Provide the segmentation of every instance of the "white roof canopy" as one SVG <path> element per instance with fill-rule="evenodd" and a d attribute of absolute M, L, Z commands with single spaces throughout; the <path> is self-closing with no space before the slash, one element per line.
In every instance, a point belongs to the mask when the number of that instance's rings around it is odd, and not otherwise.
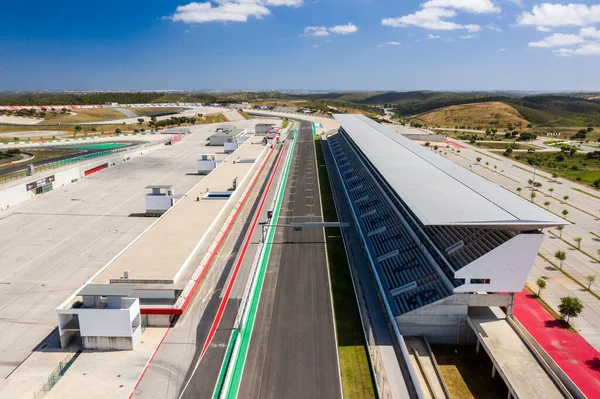
<path fill-rule="evenodd" d="M 495 228 L 499 229 L 530 230 L 568 224 L 568 223 L 543 209 L 437 154 L 362 115 L 334 115 L 344 130 L 411 210 L 424 225 L 446 225 Z"/>

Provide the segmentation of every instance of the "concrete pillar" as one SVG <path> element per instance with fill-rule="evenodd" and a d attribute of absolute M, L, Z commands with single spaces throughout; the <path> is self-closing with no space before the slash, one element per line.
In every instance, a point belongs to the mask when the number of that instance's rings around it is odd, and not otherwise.
<path fill-rule="evenodd" d="M 481 344 L 480 345 L 480 341 L 481 340 L 477 339 L 476 348 L 476 353 L 479 353 Z"/>
<path fill-rule="evenodd" d="M 514 305 L 514 300 L 515 294 L 513 293 L 509 293 L 511 300 L 510 298 L 510 303 L 507 307 L 507 317 L 513 317 Z"/>
<path fill-rule="evenodd" d="M 496 373 L 496 369 L 494 364 L 492 364 L 492 372 L 491 377 L 494 378 L 495 378 Z"/>

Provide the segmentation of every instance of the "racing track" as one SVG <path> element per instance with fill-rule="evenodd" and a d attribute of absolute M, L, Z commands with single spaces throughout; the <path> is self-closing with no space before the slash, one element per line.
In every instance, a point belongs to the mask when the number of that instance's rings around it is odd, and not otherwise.
<path fill-rule="evenodd" d="M 341 397 L 337 352 L 326 255 L 324 232 L 322 228 L 304 228 L 301 232 L 288 228 L 277 228 L 274 240 L 249 349 L 244 368 L 238 398 L 285 399 L 323 398 L 332 399 Z M 317 222 L 322 220 L 313 133 L 310 122 L 302 121 L 298 135 L 289 178 L 285 189 L 284 200 L 278 224 L 287 224 L 291 222 Z"/>

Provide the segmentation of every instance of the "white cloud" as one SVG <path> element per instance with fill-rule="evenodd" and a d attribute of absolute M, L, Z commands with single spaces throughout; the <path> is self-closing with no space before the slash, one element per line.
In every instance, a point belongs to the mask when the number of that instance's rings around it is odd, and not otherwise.
<path fill-rule="evenodd" d="M 501 28 L 492 23 L 493 24 L 487 24 L 485 27 L 486 29 L 502 33 L 504 31 Z"/>
<path fill-rule="evenodd" d="M 539 47 L 544 48 L 561 47 L 570 46 L 583 43 L 585 40 L 579 35 L 559 33 L 556 33 L 547 37 L 542 40 L 528 43 L 528 47 Z"/>
<path fill-rule="evenodd" d="M 523 12 L 517 18 L 517 24 L 525 26 L 535 26 L 548 29 L 552 27 L 569 26 L 584 26 L 600 22 L 600 5 L 572 4 L 559 4 L 543 3 L 534 6 L 530 12 Z"/>
<path fill-rule="evenodd" d="M 344 25 L 338 25 L 330 27 L 320 26 L 313 26 L 305 27 L 304 30 L 303 36 L 327 36 L 331 34 L 347 35 L 358 31 L 358 27 L 351 23 Z"/>
<path fill-rule="evenodd" d="M 329 32 L 337 34 L 346 35 L 357 32 L 358 31 L 358 27 L 351 23 L 349 23 L 345 25 L 340 25 L 334 26 L 329 28 Z"/>
<path fill-rule="evenodd" d="M 313 46 L 312 44 L 312 48 L 319 48 L 319 45 L 318 44 L 314 44 Z"/>
<path fill-rule="evenodd" d="M 427 39 L 438 39 L 441 37 L 438 35 L 428 34 L 427 37 Z"/>
<path fill-rule="evenodd" d="M 508 50 L 504 48 L 502 48 L 498 50 L 500 51 L 498 52 L 505 52 Z"/>
<path fill-rule="evenodd" d="M 466 35 L 462 35 L 458 37 L 461 39 L 474 39 L 479 37 L 479 35 L 477 34 L 470 34 Z"/>
<path fill-rule="evenodd" d="M 322 26 L 310 26 L 304 28 L 304 32 L 303 35 L 306 36 L 328 36 L 329 32 L 327 28 Z"/>
<path fill-rule="evenodd" d="M 600 39 L 600 31 L 593 27 L 588 27 L 580 30 L 580 36 L 588 38 Z"/>
<path fill-rule="evenodd" d="M 500 8 L 495 5 L 491 0 L 430 0 L 421 5 L 424 8 L 451 8 L 476 14 L 485 13 L 495 13 L 500 12 Z"/>
<path fill-rule="evenodd" d="M 400 42 L 396 41 L 388 41 L 377 45 L 377 47 L 394 46 L 400 46 L 401 44 Z"/>
<path fill-rule="evenodd" d="M 168 18 L 172 20 L 192 24 L 211 22 L 245 22 L 251 17 L 260 19 L 271 14 L 269 7 L 284 6 L 298 7 L 303 4 L 303 0 L 215 0 L 201 3 L 197 2 L 193 2 L 183 5 L 177 7 L 174 14 Z"/>
<path fill-rule="evenodd" d="M 595 43 L 587 43 L 580 46 L 576 48 L 563 48 L 555 50 L 554 49 L 554 53 L 558 56 L 562 56 L 585 55 L 600 55 L 600 41 Z"/>
<path fill-rule="evenodd" d="M 451 21 L 444 20 L 441 18 L 451 18 L 456 16 L 456 11 L 449 9 L 433 7 L 435 8 L 426 8 L 418 11 L 412 14 L 396 18 L 386 18 L 381 21 L 384 26 L 397 27 L 415 26 L 431 30 L 452 30 L 465 29 L 471 32 L 475 32 L 481 30 L 481 26 L 472 24 L 466 25 L 459 24 Z"/>

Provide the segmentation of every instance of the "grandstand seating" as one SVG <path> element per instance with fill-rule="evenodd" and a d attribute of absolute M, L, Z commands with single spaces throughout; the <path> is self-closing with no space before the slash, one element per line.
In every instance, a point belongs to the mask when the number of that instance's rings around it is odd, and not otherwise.
<path fill-rule="evenodd" d="M 442 299 L 452 294 L 454 288 L 464 283 L 454 277 L 454 272 L 477 259 L 518 234 L 512 231 L 448 226 L 424 226 L 341 128 L 340 133 L 329 137 L 330 147 L 350 203 L 356 216 L 369 253 L 395 316 L 409 312 Z"/>

